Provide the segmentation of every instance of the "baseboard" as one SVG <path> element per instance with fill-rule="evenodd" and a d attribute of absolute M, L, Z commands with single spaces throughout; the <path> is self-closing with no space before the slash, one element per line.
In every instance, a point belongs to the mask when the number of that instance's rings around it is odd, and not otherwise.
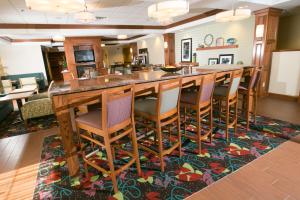
<path fill-rule="evenodd" d="M 292 96 L 280 94 L 272 93 L 268 93 L 268 96 L 284 100 L 293 101 L 297 102 L 299 98 L 298 96 Z"/>

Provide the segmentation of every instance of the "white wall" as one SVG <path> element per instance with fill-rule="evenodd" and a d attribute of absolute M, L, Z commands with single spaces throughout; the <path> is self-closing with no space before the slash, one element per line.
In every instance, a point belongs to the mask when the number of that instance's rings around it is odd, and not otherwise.
<path fill-rule="evenodd" d="M 163 35 L 159 35 L 153 37 L 137 41 L 138 50 L 139 49 L 144 48 L 148 48 L 149 60 L 149 64 L 163 64 L 165 63 L 164 56 L 164 42 Z"/>
<path fill-rule="evenodd" d="M 293 96 L 297 96 L 299 95 L 300 87 L 300 51 L 289 51 L 285 52 L 274 52 L 272 58 L 272 65 L 270 78 L 269 91 L 271 93 Z"/>
<path fill-rule="evenodd" d="M 8 68 L 6 72 L 10 75 L 22 74 L 33 73 L 43 72 L 46 80 L 46 75 L 44 63 L 42 53 L 41 46 L 39 45 L 18 45 L 4 44 L 0 44 L 0 57 L 4 66 Z"/>
<path fill-rule="evenodd" d="M 175 51 L 176 63 L 181 62 L 181 39 L 192 38 L 192 53 L 197 52 L 197 61 L 201 65 L 208 65 L 208 58 L 219 58 L 219 54 L 234 54 L 234 64 L 238 61 L 242 61 L 246 65 L 250 65 L 252 62 L 252 55 L 254 32 L 254 28 L 255 24 L 254 17 L 245 20 L 234 22 L 220 23 L 216 22 L 212 22 L 181 31 L 177 31 L 175 34 Z M 212 46 L 215 46 L 215 40 L 219 37 L 223 37 L 225 43 L 228 38 L 236 38 L 239 48 L 233 49 L 210 50 L 204 51 L 195 51 L 199 44 L 204 44 L 204 36 L 211 33 L 214 37 L 214 41 Z"/>

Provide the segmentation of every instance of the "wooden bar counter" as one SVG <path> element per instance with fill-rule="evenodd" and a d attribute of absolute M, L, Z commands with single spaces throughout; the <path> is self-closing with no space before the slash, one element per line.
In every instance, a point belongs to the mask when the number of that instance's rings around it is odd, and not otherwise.
<path fill-rule="evenodd" d="M 155 89 L 157 91 L 159 82 L 175 78 L 181 77 L 183 84 L 191 81 L 198 80 L 201 75 L 212 73 L 217 73 L 217 77 L 222 77 L 229 72 L 236 69 L 242 68 L 242 66 L 230 66 L 211 66 L 196 68 L 191 72 L 182 70 L 176 73 L 167 73 L 162 71 L 134 72 L 133 74 L 123 75 L 108 75 L 102 76 L 92 79 L 84 80 L 76 79 L 66 82 L 54 83 L 50 89 L 50 93 L 53 103 L 54 111 L 55 111 L 60 128 L 60 135 L 61 135 L 68 166 L 69 172 L 71 176 L 76 175 L 79 169 L 79 164 L 76 147 L 73 140 L 74 132 L 74 123 L 72 119 L 74 118 L 74 108 L 80 105 L 83 100 L 100 94 L 105 90 L 110 90 L 130 84 L 135 84 L 135 93 L 138 95 L 151 88 Z"/>

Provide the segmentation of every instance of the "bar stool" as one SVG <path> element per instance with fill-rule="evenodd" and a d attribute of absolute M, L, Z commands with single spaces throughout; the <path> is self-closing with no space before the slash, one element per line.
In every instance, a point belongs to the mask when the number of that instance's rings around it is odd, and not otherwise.
<path fill-rule="evenodd" d="M 87 166 L 89 165 L 103 173 L 109 175 L 112 180 L 114 191 L 116 194 L 118 192 L 118 188 L 116 176 L 136 162 L 137 171 L 140 176 L 141 174 L 140 164 L 138 152 L 133 111 L 134 109 L 134 93 L 133 86 L 124 86 L 126 87 L 119 88 L 111 92 L 105 91 L 100 95 L 90 98 L 89 101 L 94 101 L 100 98 L 102 103 L 101 109 L 95 109 L 87 113 L 77 117 L 75 120 L 78 134 L 79 135 L 81 151 L 84 162 L 86 176 L 88 176 L 88 170 Z M 115 148 L 120 150 L 131 158 L 128 162 L 117 169 L 114 163 L 115 159 Z M 96 154 L 105 148 L 107 159 L 101 159 L 101 162 L 95 160 Z M 122 147 L 126 143 L 121 140 L 123 139 L 130 139 L 132 144 L 132 152 Z M 92 149 L 82 143 L 82 140 L 86 140 L 92 144 Z M 96 146 L 98 149 L 94 150 Z"/>
<path fill-rule="evenodd" d="M 198 149 L 199 155 L 201 152 L 201 140 L 205 140 L 209 137 L 209 141 L 212 142 L 213 119 L 213 109 L 212 98 L 215 85 L 216 75 L 214 74 L 208 74 L 200 77 L 200 86 L 197 87 L 196 94 L 194 91 L 186 92 L 181 92 L 181 101 L 180 105 L 184 108 L 184 121 L 183 119 L 184 127 L 184 135 L 185 137 L 196 141 L 198 145 Z M 196 112 L 196 124 L 197 130 L 195 134 L 187 134 L 186 129 L 186 125 L 188 124 L 187 117 L 187 109 L 189 109 Z"/>
<path fill-rule="evenodd" d="M 219 123 L 222 119 L 225 123 L 225 128 L 226 140 L 229 141 L 229 128 L 234 128 L 234 133 L 238 132 L 237 131 L 237 123 L 238 101 L 238 89 L 243 72 L 243 71 L 244 70 L 240 69 L 239 70 L 235 70 L 231 72 L 229 85 L 225 85 L 216 87 L 214 91 L 214 104 L 218 104 Z"/>
<path fill-rule="evenodd" d="M 171 154 L 177 148 L 179 152 L 179 156 L 181 156 L 181 142 L 180 119 L 180 111 L 179 107 L 180 105 L 181 79 L 175 79 L 160 83 L 159 86 L 157 97 L 151 97 L 143 99 L 137 100 L 135 103 L 135 115 L 143 118 L 151 122 L 155 122 L 155 127 L 147 127 L 155 130 L 150 134 L 144 134 L 138 137 L 138 144 L 140 148 L 159 157 L 161 170 L 163 173 L 165 165 L 164 164 L 163 157 L 168 154 Z M 163 135 L 162 128 L 172 124 L 177 123 L 177 130 L 175 135 L 169 131 L 169 137 L 168 139 Z M 147 126 L 146 124 L 142 123 L 142 125 Z"/>
<path fill-rule="evenodd" d="M 244 112 L 246 119 L 246 129 L 248 132 L 249 128 L 251 114 L 253 114 L 254 123 L 256 122 L 256 118 L 257 98 L 257 87 L 260 80 L 261 74 L 261 68 L 259 67 L 254 67 L 250 75 L 251 77 L 248 82 L 244 84 L 239 86 L 238 92 L 242 97 L 242 112 Z"/>

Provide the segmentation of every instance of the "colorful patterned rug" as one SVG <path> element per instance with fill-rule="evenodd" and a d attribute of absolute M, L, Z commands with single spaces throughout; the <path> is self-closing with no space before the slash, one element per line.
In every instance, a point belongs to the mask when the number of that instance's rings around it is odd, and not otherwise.
<path fill-rule="evenodd" d="M 19 112 L 12 112 L 7 118 L 0 123 L 0 139 L 24 134 L 38 131 L 52 128 L 58 126 L 56 119 L 57 118 L 53 115 L 42 117 L 31 119 L 29 120 L 28 125 L 26 128 L 24 122 L 21 118 Z"/>
<path fill-rule="evenodd" d="M 241 126 L 236 136 L 231 135 L 229 144 L 224 139 L 224 131 L 219 130 L 214 134 L 214 138 L 212 144 L 202 142 L 202 154 L 195 153 L 197 145 L 192 141 L 183 138 L 183 155 L 180 159 L 177 155 L 165 157 L 166 170 L 163 174 L 159 169 L 159 159 L 139 150 L 143 173 L 143 177 L 138 177 L 134 167 L 120 174 L 118 178 L 118 183 L 119 193 L 114 194 L 110 179 L 93 169 L 89 169 L 89 177 L 85 178 L 82 165 L 80 176 L 71 178 L 68 173 L 60 136 L 50 136 L 45 138 L 40 167 L 38 175 L 36 188 L 34 194 L 34 199 L 123 199 L 130 200 L 134 199 L 153 200 L 166 199 L 170 200 L 183 199 L 200 190 L 220 179 L 275 148 L 287 140 L 278 136 L 283 135 L 291 137 L 300 134 L 300 126 L 281 121 L 263 117 L 257 117 L 257 126 L 252 126 L 250 131 L 246 132 Z M 99 153 L 98 156 L 103 158 L 104 154 Z M 127 159 L 121 157 L 124 162 Z M 136 131 L 143 131 L 141 128 Z M 190 130 L 194 127 L 188 127 Z"/>

